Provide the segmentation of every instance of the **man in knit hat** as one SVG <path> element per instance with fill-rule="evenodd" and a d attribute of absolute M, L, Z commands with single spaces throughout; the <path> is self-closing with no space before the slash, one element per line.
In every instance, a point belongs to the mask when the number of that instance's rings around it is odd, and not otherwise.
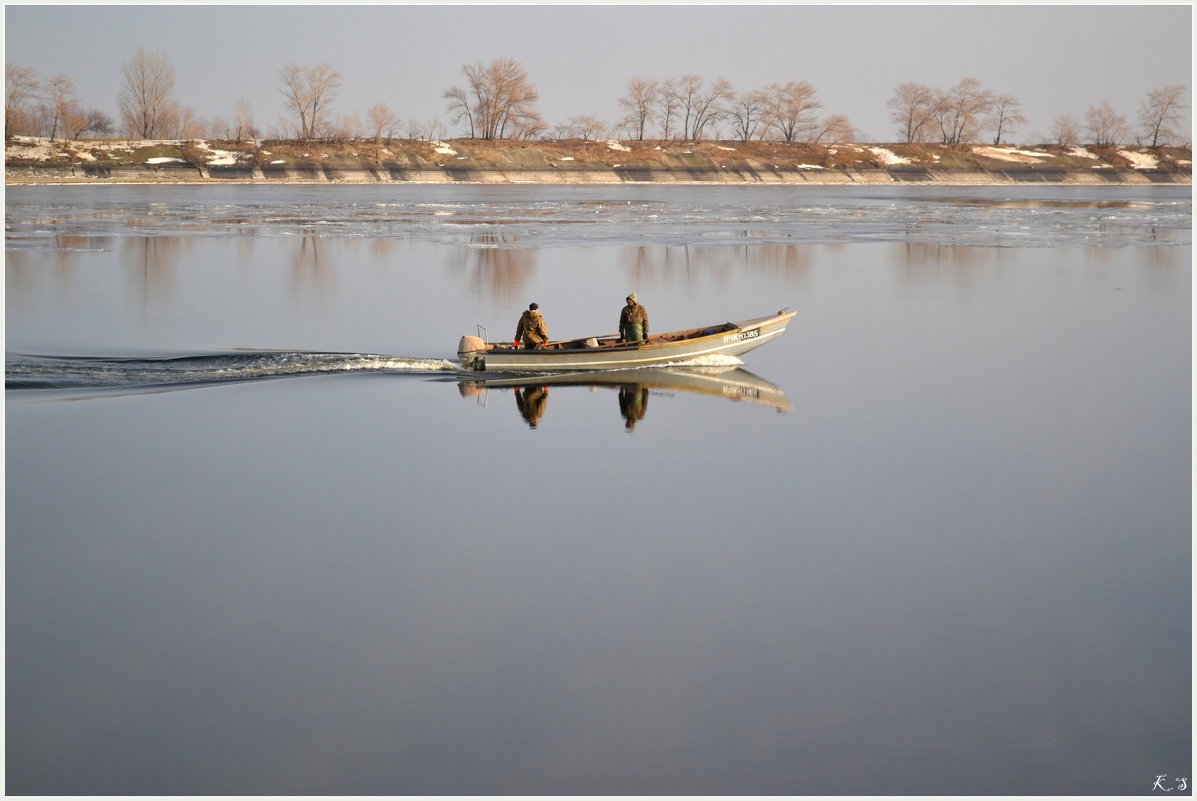
<path fill-rule="evenodd" d="M 624 342 L 639 343 L 645 342 L 649 336 L 649 323 L 647 309 L 638 303 L 637 295 L 634 291 L 627 296 L 626 303 L 621 312 L 619 323 L 619 330 L 620 340 Z"/>
<path fill-rule="evenodd" d="M 531 303 L 528 310 L 523 313 L 518 323 L 513 347 L 518 348 L 522 338 L 524 346 L 530 349 L 538 348 L 548 341 L 549 336 L 544 318 L 539 311 L 538 303 Z"/>

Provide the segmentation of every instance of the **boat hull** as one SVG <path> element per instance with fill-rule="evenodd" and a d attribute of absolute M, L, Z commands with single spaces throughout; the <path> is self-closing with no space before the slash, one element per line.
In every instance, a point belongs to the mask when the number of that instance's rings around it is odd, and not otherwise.
<path fill-rule="evenodd" d="M 653 336 L 647 344 L 619 344 L 613 338 L 551 342 L 545 348 L 527 349 L 485 343 L 475 337 L 463 337 L 458 356 L 464 369 L 508 372 L 582 371 L 646 367 L 677 363 L 715 355 L 738 356 L 755 349 L 783 333 L 796 312 L 781 311 L 776 315 Z"/>

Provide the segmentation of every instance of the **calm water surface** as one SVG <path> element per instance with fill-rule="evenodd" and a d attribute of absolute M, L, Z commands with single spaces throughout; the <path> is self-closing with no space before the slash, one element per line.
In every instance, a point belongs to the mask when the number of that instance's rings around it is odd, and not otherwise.
<path fill-rule="evenodd" d="M 8 794 L 938 794 L 1151 794 L 1154 781 L 1191 779 L 1191 195 L 1187 188 L 239 187 L 10 187 L 6 199 L 6 787 Z M 528 389 L 479 385 L 454 369 L 456 339 L 483 326 L 493 340 L 510 337 L 522 308 L 539 301 L 555 338 L 611 333 L 630 290 L 638 291 L 657 332 L 798 309 L 788 333 L 735 363 L 551 385 L 531 415 Z"/>

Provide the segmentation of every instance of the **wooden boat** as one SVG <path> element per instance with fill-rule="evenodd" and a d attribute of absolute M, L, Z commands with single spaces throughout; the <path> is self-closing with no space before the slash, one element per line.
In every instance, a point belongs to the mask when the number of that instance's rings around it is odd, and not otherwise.
<path fill-rule="evenodd" d="M 509 343 L 489 343 L 477 336 L 463 336 L 459 342 L 458 357 L 464 370 L 500 372 L 533 372 L 623 369 L 681 363 L 712 355 L 738 356 L 759 347 L 782 333 L 796 313 L 782 309 L 775 315 L 653 335 L 644 343 L 633 344 L 621 343 L 616 335 L 569 340 L 551 341 L 536 349 L 515 348 Z"/>

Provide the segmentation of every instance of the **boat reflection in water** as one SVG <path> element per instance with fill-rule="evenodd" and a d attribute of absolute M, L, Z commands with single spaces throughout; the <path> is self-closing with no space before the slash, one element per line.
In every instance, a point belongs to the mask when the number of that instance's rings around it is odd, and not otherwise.
<path fill-rule="evenodd" d="M 557 387 L 580 387 L 614 389 L 618 397 L 618 408 L 626 430 L 631 432 L 646 415 L 650 393 L 669 394 L 680 391 L 709 395 L 771 407 L 782 413 L 793 408 L 782 389 L 744 369 L 733 366 L 673 366 L 513 376 L 509 375 L 459 382 L 459 391 L 463 397 L 486 398 L 491 389 L 513 390 L 518 411 L 531 428 L 536 428 L 545 415 L 550 389 Z"/>

